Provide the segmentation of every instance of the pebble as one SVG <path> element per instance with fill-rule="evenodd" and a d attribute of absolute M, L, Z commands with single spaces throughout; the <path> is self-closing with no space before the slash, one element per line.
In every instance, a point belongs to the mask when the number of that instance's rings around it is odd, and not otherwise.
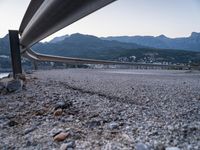
<path fill-rule="evenodd" d="M 31 132 L 32 132 L 37 129 L 37 126 L 33 126 L 33 127 L 25 129 L 24 134 L 25 135 L 30 133 Z"/>
<path fill-rule="evenodd" d="M 59 109 L 66 109 L 72 106 L 72 102 L 68 101 L 69 102 L 60 101 L 58 102 L 57 102 L 54 109 L 56 110 Z"/>
<path fill-rule="evenodd" d="M 8 122 L 8 126 L 11 127 L 18 125 L 18 122 L 12 120 Z"/>
<path fill-rule="evenodd" d="M 49 132 L 50 136 L 52 136 L 53 137 L 60 133 L 64 131 L 63 129 L 59 128 L 54 128 Z"/>
<path fill-rule="evenodd" d="M 154 145 L 154 149 L 157 150 L 165 150 L 165 145 L 161 143 L 157 143 L 157 141 Z"/>
<path fill-rule="evenodd" d="M 54 139 L 53 137 L 54 141 L 61 142 L 59 141 L 64 141 L 69 135 L 69 133 L 67 132 L 62 132 L 60 133 L 55 136 L 54 135 Z"/>
<path fill-rule="evenodd" d="M 60 148 L 60 150 L 66 150 L 70 148 L 74 148 L 76 145 L 75 146 L 75 141 L 70 141 L 66 143 L 63 143 Z"/>
<path fill-rule="evenodd" d="M 86 123 L 88 128 L 94 128 L 101 125 L 101 122 L 96 120 L 92 121 Z"/>
<path fill-rule="evenodd" d="M 166 150 L 181 150 L 177 147 L 167 147 Z"/>
<path fill-rule="evenodd" d="M 119 125 L 119 124 L 115 122 L 111 122 L 108 126 L 109 129 L 113 130 L 114 129 L 118 129 Z"/>
<path fill-rule="evenodd" d="M 149 148 L 146 144 L 142 143 L 138 143 L 137 145 L 136 143 L 135 150 L 149 150 Z"/>
<path fill-rule="evenodd" d="M 62 109 L 58 109 L 54 112 L 54 116 L 61 116 L 63 111 Z"/>

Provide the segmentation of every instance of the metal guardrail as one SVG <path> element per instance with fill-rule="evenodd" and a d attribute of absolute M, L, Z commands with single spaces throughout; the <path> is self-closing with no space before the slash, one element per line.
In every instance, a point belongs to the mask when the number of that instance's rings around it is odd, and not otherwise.
<path fill-rule="evenodd" d="M 63 28 L 88 15 L 93 12 L 115 1 L 116 0 L 44 0 L 42 4 L 40 0 L 32 0 L 29 6 L 26 14 L 23 20 L 19 30 L 21 35 L 20 43 L 23 47 L 22 48 L 24 49 L 29 48 L 34 44 L 45 38 L 50 35 Z M 37 6 L 38 8 L 35 7 Z"/>
<path fill-rule="evenodd" d="M 170 65 L 160 64 L 144 63 L 128 62 L 110 61 L 105 60 L 87 59 L 77 58 L 69 57 L 65 57 L 49 55 L 46 55 L 34 52 L 30 47 L 23 55 L 26 57 L 28 57 L 30 59 L 38 61 L 55 62 L 67 63 L 84 64 L 96 64 L 113 65 L 124 65 L 139 66 L 156 67 L 160 67 L 177 68 L 186 68 L 189 66 L 179 65 Z"/>
<path fill-rule="evenodd" d="M 47 55 L 36 53 L 31 50 L 31 46 L 50 35 L 63 28 L 82 18 L 107 5 L 117 0 L 31 0 L 31 1 L 25 14 L 19 29 L 19 31 L 10 31 L 10 38 L 14 40 L 10 43 L 13 55 L 12 61 L 13 67 L 13 74 L 21 73 L 20 66 L 21 68 L 21 62 L 15 60 L 20 60 L 21 56 L 16 54 L 21 52 L 21 55 L 33 60 L 39 61 L 43 61 L 71 63 L 92 64 L 113 64 L 124 65 L 147 66 L 171 67 L 187 67 L 180 65 L 171 65 L 153 64 L 131 63 L 126 62 L 110 61 L 90 59 L 86 59 L 66 57 L 55 56 Z M 17 32 L 21 35 L 20 39 L 12 34 Z"/>

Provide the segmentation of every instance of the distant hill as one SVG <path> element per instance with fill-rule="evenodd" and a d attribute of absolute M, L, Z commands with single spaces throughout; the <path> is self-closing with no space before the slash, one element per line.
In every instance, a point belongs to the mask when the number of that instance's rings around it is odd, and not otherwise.
<path fill-rule="evenodd" d="M 56 37 L 49 42 L 52 43 L 56 43 L 62 41 L 66 38 L 70 36 L 68 35 L 63 35 L 65 36 Z"/>
<path fill-rule="evenodd" d="M 194 51 L 199 51 L 200 53 L 200 33 L 194 32 L 189 37 L 175 38 L 169 38 L 164 35 L 156 36 L 158 37 L 150 36 L 122 36 L 106 37 L 101 39 L 106 40 L 108 40 L 113 41 L 111 40 L 117 41 L 129 43 L 134 43 L 150 47 L 165 49 L 176 49 Z"/>
<path fill-rule="evenodd" d="M 39 43 L 33 46 L 33 50 L 40 53 L 52 55 L 64 56 L 73 57 L 88 58 L 95 59 L 110 60 L 114 60 L 132 62 L 156 63 L 181 63 L 196 62 L 200 62 L 200 52 L 197 52 L 172 49 L 174 50 L 164 48 L 160 49 L 156 48 L 152 48 L 148 46 L 145 46 L 131 42 L 128 43 L 109 39 L 105 39 L 100 38 L 90 35 L 85 35 L 77 33 L 76 34 L 68 35 L 60 37 L 54 38 L 51 42 Z M 3 60 L 4 56 L 1 55 L 9 55 L 10 51 L 9 50 L 9 42 L 8 35 L 4 36 L 6 37 L 0 39 L 0 67 L 4 65 L 1 64 L 6 64 L 9 60 L 5 58 L 7 60 Z M 152 43 L 156 41 L 155 38 L 147 37 L 147 39 L 151 39 Z M 169 39 L 164 36 L 160 36 L 156 38 L 163 39 Z M 193 33 L 192 36 L 193 38 L 198 37 L 198 34 Z M 198 41 L 194 39 L 195 43 Z"/>
<path fill-rule="evenodd" d="M 160 49 L 147 47 L 138 44 L 121 42 L 117 41 L 103 40 L 100 38 L 90 35 L 85 35 L 76 33 L 66 37 L 62 40 L 57 41 L 59 42 L 39 43 L 32 48 L 37 52 L 54 55 L 73 57 L 90 58 L 97 59 L 114 60 L 129 61 L 142 62 L 146 62 L 150 63 L 155 62 L 164 63 L 162 62 L 181 63 L 196 62 L 200 62 L 200 52 L 195 52 L 179 50 Z M 163 38 L 165 37 L 160 37 Z"/>
<path fill-rule="evenodd" d="M 116 41 L 111 41 L 103 40 L 97 37 L 90 35 L 85 35 L 77 33 L 76 34 L 72 34 L 72 35 L 65 38 L 62 41 L 45 43 L 40 43 L 34 46 L 33 49 L 37 52 L 41 52 L 47 54 L 57 55 L 64 56 L 76 57 L 89 58 L 93 58 L 108 59 L 112 56 L 108 56 L 112 53 L 112 55 L 117 54 L 122 51 L 126 49 L 131 49 L 146 48 L 145 46 L 137 45 L 139 44 L 129 43 L 124 43 Z"/>

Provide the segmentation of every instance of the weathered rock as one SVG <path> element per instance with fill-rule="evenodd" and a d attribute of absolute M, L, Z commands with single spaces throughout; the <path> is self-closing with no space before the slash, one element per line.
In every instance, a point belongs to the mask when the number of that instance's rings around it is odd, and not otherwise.
<path fill-rule="evenodd" d="M 149 148 L 146 144 L 142 143 L 137 143 L 135 147 L 135 150 L 149 150 Z"/>
<path fill-rule="evenodd" d="M 75 141 L 70 141 L 66 143 L 64 143 L 61 145 L 60 150 L 66 150 L 70 148 L 75 148 L 76 144 L 75 146 Z"/>
<path fill-rule="evenodd" d="M 58 109 L 54 112 L 54 116 L 61 116 L 63 112 L 63 110 L 62 109 Z"/>
<path fill-rule="evenodd" d="M 55 136 L 54 135 L 54 139 L 53 137 L 54 141 L 61 142 L 59 141 L 64 141 L 69 135 L 69 133 L 67 132 L 62 132 L 60 133 Z"/>
<path fill-rule="evenodd" d="M 166 150 L 181 150 L 177 147 L 167 147 Z"/>
<path fill-rule="evenodd" d="M 8 92 L 13 92 L 22 90 L 23 85 L 23 81 L 21 80 L 12 80 L 7 83 L 7 87 L 6 87 Z"/>

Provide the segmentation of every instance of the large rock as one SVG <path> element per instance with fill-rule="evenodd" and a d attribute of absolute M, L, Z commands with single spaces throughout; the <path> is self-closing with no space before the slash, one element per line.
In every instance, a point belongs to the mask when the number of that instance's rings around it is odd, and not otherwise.
<path fill-rule="evenodd" d="M 12 80 L 8 82 L 6 87 L 8 92 L 13 92 L 22 90 L 23 85 L 23 81 L 19 79 L 17 80 Z"/>

